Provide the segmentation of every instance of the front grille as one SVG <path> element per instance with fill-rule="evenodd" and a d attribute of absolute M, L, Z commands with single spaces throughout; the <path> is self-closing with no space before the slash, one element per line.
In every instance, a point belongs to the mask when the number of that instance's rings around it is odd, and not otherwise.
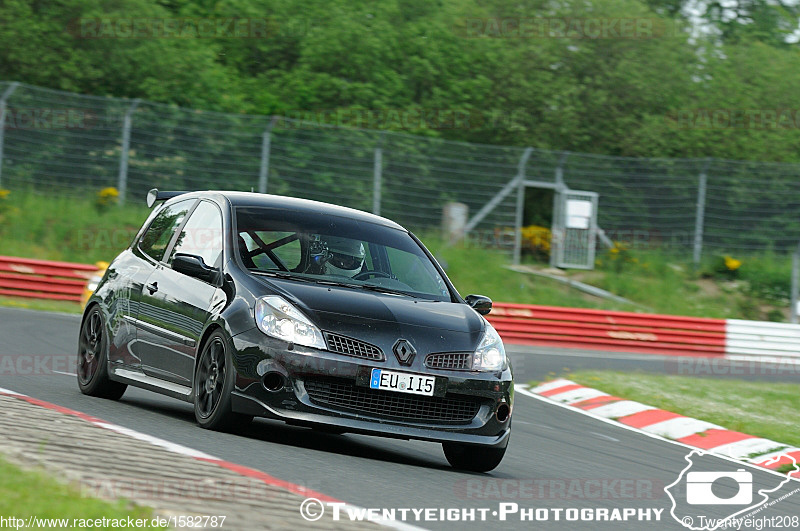
<path fill-rule="evenodd" d="M 445 353 L 431 354 L 426 357 L 425 364 L 428 368 L 454 370 L 467 370 L 471 369 L 472 365 L 473 354 L 469 352 L 460 352 L 456 353 Z"/>
<path fill-rule="evenodd" d="M 344 336 L 325 332 L 324 335 L 328 350 L 337 353 L 361 358 L 376 361 L 384 361 L 384 355 L 380 348 L 374 345 Z"/>
<path fill-rule="evenodd" d="M 481 403 L 477 400 L 465 398 L 418 396 L 403 393 L 358 387 L 345 381 L 309 379 L 305 383 L 305 388 L 311 401 L 316 404 L 392 419 L 438 423 L 469 423 L 478 412 Z"/>

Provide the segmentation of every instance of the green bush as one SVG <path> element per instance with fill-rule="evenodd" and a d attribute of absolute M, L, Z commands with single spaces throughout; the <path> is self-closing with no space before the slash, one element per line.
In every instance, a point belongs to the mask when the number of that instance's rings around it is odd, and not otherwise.
<path fill-rule="evenodd" d="M 747 282 L 746 290 L 749 295 L 773 302 L 784 304 L 789 302 L 791 290 L 791 257 L 778 255 L 770 253 L 756 257 L 749 258 L 741 269 L 740 278 Z"/>
<path fill-rule="evenodd" d="M 742 266 L 744 262 L 729 255 L 715 255 L 709 265 L 703 269 L 703 277 L 727 280 L 733 280 L 739 278 Z"/>

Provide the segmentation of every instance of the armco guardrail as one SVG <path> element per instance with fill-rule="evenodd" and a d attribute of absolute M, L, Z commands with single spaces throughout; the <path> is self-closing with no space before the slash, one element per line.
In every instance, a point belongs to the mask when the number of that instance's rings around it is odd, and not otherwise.
<path fill-rule="evenodd" d="M 800 363 L 800 325 L 779 323 L 750 321 L 729 319 L 726 325 L 726 352 L 729 357 L 757 357 L 761 359 L 778 358 L 782 361 L 792 357 Z"/>
<path fill-rule="evenodd" d="M 701 318 L 516 304 L 496 303 L 488 318 L 506 342 L 531 345 L 686 356 L 719 357 L 730 359 L 752 359 L 785 363 L 800 363 L 800 325 L 768 322 Z"/>
<path fill-rule="evenodd" d="M 800 325 L 753 321 L 700 318 L 506 303 L 495 303 L 488 318 L 506 342 L 532 345 L 669 355 L 734 358 L 754 358 L 763 360 L 800 362 Z M 78 302 L 87 281 L 98 268 L 92 265 L 0 256 L 0 295 L 73 301 Z"/>
<path fill-rule="evenodd" d="M 712 356 L 724 356 L 726 351 L 726 321 L 722 319 L 711 319 L 557 307 L 496 303 L 488 318 L 504 339 L 512 343 L 598 350 L 610 350 L 671 355 Z"/>
<path fill-rule="evenodd" d="M 0 295 L 42 299 L 62 300 L 78 302 L 89 277 L 97 271 L 97 267 L 93 265 L 63 262 L 57 262 L 4 256 L 0 256 Z"/>

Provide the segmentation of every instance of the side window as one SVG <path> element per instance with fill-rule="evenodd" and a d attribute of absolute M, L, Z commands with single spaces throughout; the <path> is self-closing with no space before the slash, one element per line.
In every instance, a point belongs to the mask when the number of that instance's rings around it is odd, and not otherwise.
<path fill-rule="evenodd" d="M 156 260 L 162 260 L 166 249 L 175 231 L 180 226 L 195 200 L 185 200 L 176 203 L 165 208 L 154 218 L 147 230 L 142 237 L 138 245 L 140 250 Z"/>
<path fill-rule="evenodd" d="M 207 266 L 220 267 L 222 258 L 222 219 L 219 209 L 212 203 L 205 201 L 201 201 L 191 215 L 178 237 L 169 259 L 167 263 L 172 264 L 176 253 L 192 254 L 201 257 Z"/>

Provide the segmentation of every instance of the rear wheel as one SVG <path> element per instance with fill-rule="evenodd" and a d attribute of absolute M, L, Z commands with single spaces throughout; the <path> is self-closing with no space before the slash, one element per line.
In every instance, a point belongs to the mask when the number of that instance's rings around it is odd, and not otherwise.
<path fill-rule="evenodd" d="M 231 395 L 234 385 L 234 371 L 232 363 L 231 347 L 223 331 L 215 331 L 207 340 L 202 351 L 195 375 L 194 383 L 195 399 L 194 398 L 196 420 L 201 427 L 216 430 L 230 430 L 247 426 L 254 417 L 232 413 Z"/>
<path fill-rule="evenodd" d="M 108 350 L 109 340 L 103 314 L 99 307 L 95 306 L 86 317 L 80 331 L 77 365 L 77 377 L 79 387 L 82 393 L 91 396 L 117 400 L 124 394 L 128 385 L 117 382 L 111 381 L 108 374 Z"/>
<path fill-rule="evenodd" d="M 487 472 L 492 470 L 499 465 L 503 458 L 507 447 L 498 448 L 456 443 L 443 443 L 443 448 L 445 456 L 449 463 L 455 468 L 463 470 L 478 472 Z"/>

